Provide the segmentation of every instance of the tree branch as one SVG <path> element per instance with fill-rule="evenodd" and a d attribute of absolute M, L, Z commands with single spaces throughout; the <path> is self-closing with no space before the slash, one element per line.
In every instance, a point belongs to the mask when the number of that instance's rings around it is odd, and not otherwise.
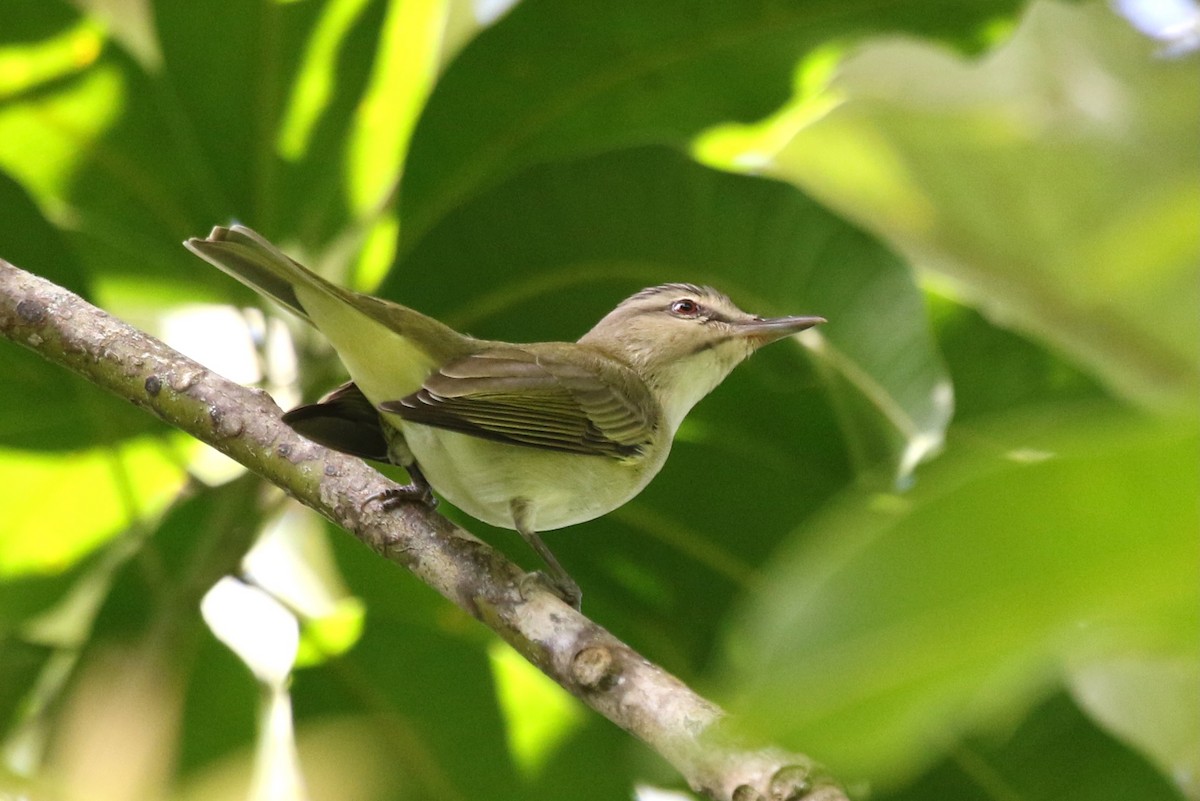
<path fill-rule="evenodd" d="M 440 515 L 414 503 L 386 512 L 370 498 L 395 484 L 360 460 L 322 447 L 300 437 L 280 421 L 280 410 L 266 393 L 234 384 L 91 305 L 78 296 L 0 259 L 0 333 L 216 448 L 340 526 L 386 558 L 409 569 L 438 592 L 487 625 L 566 690 L 653 748 L 679 770 L 693 789 L 719 801 L 846 801 L 845 793 L 806 757 L 772 749 L 747 750 L 721 731 L 724 712 L 535 583 L 523 581 L 527 574 L 498 552 Z"/>

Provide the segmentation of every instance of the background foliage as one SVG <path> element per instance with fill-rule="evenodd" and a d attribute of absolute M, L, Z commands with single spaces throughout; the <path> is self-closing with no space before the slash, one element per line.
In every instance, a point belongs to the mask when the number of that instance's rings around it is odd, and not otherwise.
<path fill-rule="evenodd" d="M 453 0 L 226 2 L 4 0 L 0 62 L 0 256 L 70 287 L 242 382 L 262 381 L 284 405 L 331 388 L 341 369 L 316 334 L 249 310 L 258 301 L 187 254 L 178 241 L 234 219 L 253 226 L 332 278 L 403 301 L 484 337 L 573 339 L 629 291 L 668 279 L 715 283 L 754 311 L 828 316 L 819 334 L 764 350 L 694 411 L 662 476 L 623 510 L 549 539 L 584 588 L 589 615 L 735 712 L 749 732 L 812 754 L 872 799 L 1200 798 L 1196 535 L 1200 163 L 1194 17 L 1178 36 L 1148 37 L 1101 3 L 657 2 L 475 4 Z M 613 799 L 678 786 L 667 767 L 548 683 L 458 610 L 277 494 L 137 411 L 9 344 L 0 342 L 0 795 L 22 798 Z M 510 533 L 464 524 L 527 562 Z"/>

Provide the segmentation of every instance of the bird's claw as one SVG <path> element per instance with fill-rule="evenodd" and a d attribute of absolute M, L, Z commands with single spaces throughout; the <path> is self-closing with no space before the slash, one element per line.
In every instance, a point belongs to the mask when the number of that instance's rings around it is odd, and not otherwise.
<path fill-rule="evenodd" d="M 582 590 L 570 577 L 560 580 L 556 580 L 543 571 L 534 571 L 525 574 L 520 583 L 519 590 L 523 598 L 536 590 L 548 591 L 577 611 L 581 611 Z"/>
<path fill-rule="evenodd" d="M 423 486 L 416 483 L 393 486 L 372 495 L 367 501 L 378 501 L 385 511 L 390 511 L 405 503 L 418 503 L 432 510 L 437 507 L 438 501 L 428 486 Z"/>

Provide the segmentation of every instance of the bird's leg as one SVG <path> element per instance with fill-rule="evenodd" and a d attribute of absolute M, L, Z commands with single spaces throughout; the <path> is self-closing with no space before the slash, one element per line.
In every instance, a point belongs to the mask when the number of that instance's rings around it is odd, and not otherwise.
<path fill-rule="evenodd" d="M 388 445 L 388 459 L 390 463 L 403 467 L 409 475 L 411 483 L 385 490 L 372 496 L 370 500 L 379 500 L 385 510 L 390 510 L 406 502 L 420 503 L 431 509 L 436 508 L 438 502 L 432 492 L 432 488 L 420 469 L 405 441 L 401 432 L 381 417 L 380 421 L 382 430 Z"/>
<path fill-rule="evenodd" d="M 403 466 L 412 481 L 408 484 L 392 487 L 375 494 L 369 500 L 379 500 L 384 510 L 391 510 L 404 503 L 414 502 L 422 504 L 431 509 L 435 509 L 438 503 L 430 485 L 415 461 Z"/>
<path fill-rule="evenodd" d="M 528 503 L 522 499 L 514 499 L 510 504 L 515 528 L 528 545 L 541 557 L 549 571 L 548 575 L 538 570 L 530 575 L 547 583 L 552 591 L 566 603 L 578 611 L 581 606 L 582 591 L 578 585 L 544 543 L 533 527 Z"/>

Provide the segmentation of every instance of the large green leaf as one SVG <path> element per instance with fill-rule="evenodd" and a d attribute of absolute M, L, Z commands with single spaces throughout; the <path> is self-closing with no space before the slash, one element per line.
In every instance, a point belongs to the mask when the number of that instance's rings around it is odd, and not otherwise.
<path fill-rule="evenodd" d="M 942 2 L 916 4 L 886 0 L 854 6 L 830 0 L 726 2 L 719 0 L 673 0 L 651 4 L 628 0 L 593 5 L 527 0 L 464 49 L 439 82 L 418 125 L 404 179 L 402 210 L 404 248 L 413 247 L 437 220 L 488 187 L 535 163 L 648 143 L 684 145 L 696 132 L 719 121 L 754 119 L 777 107 L 787 96 L 790 72 L 800 56 L 817 45 L 879 31 L 902 30 L 964 41 L 974 40 L 977 26 L 1012 11 L 1017 4 L 1003 0 L 970 3 Z"/>
<path fill-rule="evenodd" d="M 124 292 L 157 293 L 157 301 L 182 288 L 194 300 L 199 285 L 225 286 L 212 271 L 197 267 L 179 246 L 180 240 L 236 218 L 278 237 L 287 235 L 325 244 L 351 222 L 347 137 L 360 121 L 354 112 L 372 90 L 368 86 L 387 4 L 381 0 L 292 3 L 210 2 L 157 2 L 132 30 L 116 34 L 120 43 L 105 38 L 86 17 L 77 17 L 59 37 L 73 37 L 75 59 L 0 103 L 0 161 L 44 202 L 72 218 L 69 237 L 87 268 Z M 28 57 L 47 59 L 59 45 L 48 39 Z M 390 153 L 399 149 L 398 141 L 375 139 L 372 146 Z M 154 38 L 148 43 L 141 28 L 152 18 Z M 29 159 L 33 147 L 42 157 Z"/>
<path fill-rule="evenodd" d="M 1200 722 L 1195 715 L 1179 714 L 1179 710 L 1200 708 L 1200 660 L 1196 655 L 1200 647 L 1200 634 L 1190 640 L 1172 642 L 1173 647 L 1146 648 L 1118 653 L 1107 659 L 1084 661 L 1070 676 L 1070 688 L 1081 707 L 1105 728 L 1142 752 L 1167 776 L 1173 777 L 1191 799 L 1200 796 Z"/>
<path fill-rule="evenodd" d="M 121 88 L 121 111 L 75 173 L 66 197 L 82 216 L 79 238 L 90 268 L 112 275 L 130 275 L 155 287 L 165 277 L 188 285 L 216 283 L 209 271 L 192 269 L 179 250 L 179 240 L 235 217 L 277 234 L 315 227 L 325 236 L 330 226 L 346 222 L 336 173 L 340 160 L 327 157 L 284 161 L 277 150 L 290 92 L 316 21 L 328 3 L 191 3 L 155 2 L 153 12 L 162 67 L 152 71 L 116 47 L 107 49 L 94 71 L 108 71 Z M 345 130 L 354 94 L 360 89 L 373 49 L 378 19 L 368 19 L 366 29 L 353 27 L 341 42 L 348 61 L 328 65 L 333 78 L 332 98 L 315 124 L 314 139 L 324 135 L 323 121 Z M 297 192 L 293 177 L 308 170 L 306 185 L 323 187 L 321 191 Z"/>
<path fill-rule="evenodd" d="M 154 519 L 186 483 L 185 473 L 159 440 L 140 437 L 127 443 L 62 453 L 9 449 L 0 449 L 0 486 L 3 490 L 5 512 L 0 521 L 0 579 L 34 575 L 52 576 L 64 571 L 101 544 L 131 527 Z"/>
<path fill-rule="evenodd" d="M 957 801 L 995 801 L 998 797 L 1029 801 L 1125 801 L 1134 797 L 1142 801 L 1182 801 L 1183 795 L 1134 752 L 1098 728 L 1062 694 L 1040 704 L 1015 730 L 1002 736 L 970 738 L 956 744 L 947 759 L 902 791 L 874 796 L 880 801 L 926 801 L 930 799 L 953 799 Z"/>
<path fill-rule="evenodd" d="M 66 3 L 50 2 L 43 0 L 7 0 L 6 5 L 6 23 L 0 31 L 0 45 L 25 44 L 49 38 L 60 31 L 70 26 L 76 16 Z"/>
<path fill-rule="evenodd" d="M 1190 408 L 1200 388 L 1200 282 L 1196 278 L 1200 255 L 1200 126 L 1200 85 L 1195 80 L 1200 51 L 1164 58 L 1158 44 L 1140 35 L 1101 3 L 1071 6 L 1043 1 L 1032 7 L 1011 40 L 979 62 L 968 62 L 916 41 L 869 45 L 842 65 L 825 96 L 805 99 L 737 147 L 727 142 L 735 156 L 794 182 L 888 240 L 920 266 L 944 277 L 991 316 L 1056 344 L 1122 394 L 1147 405 Z M 807 110 L 832 99 L 833 110 L 805 124 Z"/>
<path fill-rule="evenodd" d="M 146 413 L 94 386 L 34 353 L 6 340 L 0 343 L 0 391 L 5 401 L 0 407 L 0 447 L 10 449 L 76 451 L 115 443 L 146 432 L 165 432 L 164 426 Z"/>
<path fill-rule="evenodd" d="M 1036 341 L 1027 338 L 1014 331 L 993 325 L 976 309 L 935 294 L 927 293 L 940 349 L 949 370 L 955 394 L 955 421 L 960 422 L 975 417 L 1011 411 L 1024 405 L 1043 405 L 1049 402 L 1096 400 L 1112 397 L 1093 376 Z"/>
<path fill-rule="evenodd" d="M 64 372 L 61 368 L 6 340 L 0 343 L 0 419 L 0 446 L 36 449 L 83 449 L 101 443 L 111 443 L 161 426 L 144 413 Z M 67 245 L 61 232 L 46 219 L 26 189 L 0 170 L 0 257 L 87 297 L 91 283 L 72 250 Z"/>
<path fill-rule="evenodd" d="M 1196 428 L 1132 422 L 1089 404 L 1060 404 L 951 429 L 947 454 L 921 472 L 916 489 L 904 497 L 867 498 L 856 493 L 805 527 L 773 563 L 731 644 L 735 705 L 771 735 L 808 748 L 843 771 L 890 781 L 940 754 L 960 731 L 1008 716 L 1055 674 L 1121 653 L 1156 647 L 1194 655 L 1199 592 L 1193 570 L 1198 554 Z M 1180 706 L 1167 714 L 1195 716 Z"/>

